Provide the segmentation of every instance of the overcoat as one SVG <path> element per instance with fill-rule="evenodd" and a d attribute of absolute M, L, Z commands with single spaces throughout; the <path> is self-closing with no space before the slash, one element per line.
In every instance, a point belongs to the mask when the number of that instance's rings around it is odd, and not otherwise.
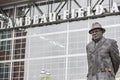
<path fill-rule="evenodd" d="M 88 64 L 88 69 L 87 80 L 115 80 L 115 77 L 116 73 L 118 70 L 120 62 L 119 52 L 118 47 L 116 41 L 112 39 L 108 39 L 103 37 L 97 44 L 93 41 L 90 42 L 86 47 L 87 54 Z"/>

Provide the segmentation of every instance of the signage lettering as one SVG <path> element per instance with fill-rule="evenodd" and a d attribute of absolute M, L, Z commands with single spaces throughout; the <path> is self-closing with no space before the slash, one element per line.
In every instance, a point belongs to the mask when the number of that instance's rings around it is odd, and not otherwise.
<path fill-rule="evenodd" d="M 96 5 L 94 12 L 95 11 L 94 13 L 92 9 L 91 11 L 91 7 L 89 6 L 86 8 L 71 9 L 71 13 L 69 10 L 64 10 L 60 16 L 61 16 L 61 20 L 66 20 L 72 18 L 79 18 L 87 16 L 102 15 L 104 12 L 105 14 L 104 7 L 101 5 Z M 49 22 L 58 21 L 59 19 L 56 12 L 52 12 L 52 13 L 40 15 L 35 15 L 31 17 L 29 16 L 24 17 L 26 18 L 19 17 L 21 18 L 16 18 L 15 21 L 15 25 L 14 27 L 24 26 L 34 24 L 46 23 Z M 8 19 L 8 21 L 6 24 L 4 21 L 0 20 L 0 29 L 4 29 L 13 28 L 13 23 L 11 19 L 10 18 L 6 18 Z M 114 1 L 113 4 L 110 10 L 110 13 L 119 12 L 119 10 L 117 5 Z M 0 16 L 1 17 L 5 18 L 5 15 L 4 17 L 1 13 Z"/>

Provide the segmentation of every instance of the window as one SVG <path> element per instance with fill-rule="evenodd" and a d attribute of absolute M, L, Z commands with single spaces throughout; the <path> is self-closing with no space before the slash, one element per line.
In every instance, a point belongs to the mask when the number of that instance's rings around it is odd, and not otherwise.
<path fill-rule="evenodd" d="M 10 80 L 10 64 L 8 63 L 0 63 L 0 80 Z"/>
<path fill-rule="evenodd" d="M 22 61 L 20 62 L 14 62 L 13 65 L 13 70 L 12 75 L 13 73 L 12 78 L 14 80 L 24 80 L 24 62 Z"/>
<path fill-rule="evenodd" d="M 5 41 L 1 41 L 0 44 L 0 60 L 10 60 L 11 58 L 11 51 L 12 47 L 11 40 L 7 40 Z"/>

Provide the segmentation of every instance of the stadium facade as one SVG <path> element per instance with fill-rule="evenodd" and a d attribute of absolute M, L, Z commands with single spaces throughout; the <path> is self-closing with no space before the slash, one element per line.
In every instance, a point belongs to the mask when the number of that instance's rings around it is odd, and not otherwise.
<path fill-rule="evenodd" d="M 120 50 L 120 1 L 118 0 L 35 0 L 23 0 L 19 1 L 15 0 L 8 1 L 6 0 L 6 3 L 5 1 L 1 1 L 0 6 L 0 80 L 86 80 L 87 70 L 86 44 L 91 40 L 91 37 L 88 32 L 92 23 L 95 22 L 100 22 L 106 30 L 105 37 L 110 38 L 117 40 L 118 45 Z M 118 71 L 118 73 L 116 77 L 118 80 L 120 79 L 120 71 Z"/>

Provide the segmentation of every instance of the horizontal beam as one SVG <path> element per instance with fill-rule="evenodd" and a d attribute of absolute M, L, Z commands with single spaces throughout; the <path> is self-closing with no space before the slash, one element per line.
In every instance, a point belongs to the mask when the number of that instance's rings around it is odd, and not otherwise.
<path fill-rule="evenodd" d="M 24 4 L 28 4 L 32 1 L 27 0 L 23 0 L 21 1 L 17 0 L 13 2 L 7 2 L 2 4 L 1 2 L 0 7 L 9 7 L 17 5 L 17 6 L 20 5 Z M 55 1 L 51 0 L 49 1 L 47 0 L 36 0 L 36 2 L 35 0 L 36 4 L 43 5 L 57 3 L 62 1 L 60 0 L 53 0 Z M 66 0 L 61 0 L 64 1 Z"/>

